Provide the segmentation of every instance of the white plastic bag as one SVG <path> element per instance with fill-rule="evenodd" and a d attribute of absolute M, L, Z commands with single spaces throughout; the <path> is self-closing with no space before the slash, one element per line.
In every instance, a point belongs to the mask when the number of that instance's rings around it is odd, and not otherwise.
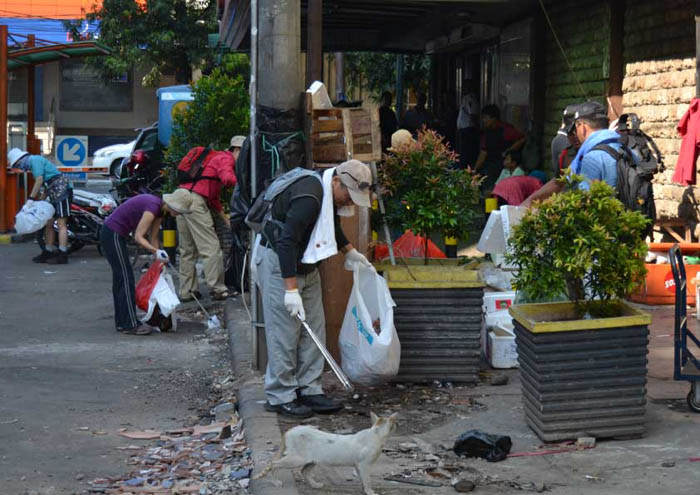
<path fill-rule="evenodd" d="M 359 384 L 370 385 L 380 383 L 389 379 L 398 373 L 401 350 L 399 339 L 394 326 L 393 315 L 394 302 L 391 296 L 385 279 L 377 274 L 374 268 L 355 262 L 347 264 L 353 268 L 353 285 L 339 337 L 339 346 L 343 369 L 351 381 Z M 379 320 L 379 334 L 375 331 L 373 323 Z"/>
<path fill-rule="evenodd" d="M 162 315 L 166 317 L 170 316 L 174 312 L 180 301 L 175 291 L 172 277 L 167 272 L 162 272 L 159 277 L 157 282 L 151 293 L 148 304 L 148 310 L 146 316 L 142 321 L 149 321 L 157 304 Z M 175 322 L 175 318 L 173 318 L 173 323 Z"/>
<path fill-rule="evenodd" d="M 54 207 L 48 201 L 36 201 L 28 200 L 22 208 L 17 214 L 15 218 L 15 229 L 18 234 L 27 234 L 35 232 L 44 227 L 49 220 L 53 218 L 55 211 Z"/>

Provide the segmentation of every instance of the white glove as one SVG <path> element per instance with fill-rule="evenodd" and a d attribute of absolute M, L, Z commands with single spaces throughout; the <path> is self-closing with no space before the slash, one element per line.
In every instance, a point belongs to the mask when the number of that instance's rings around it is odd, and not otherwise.
<path fill-rule="evenodd" d="M 155 256 L 157 260 L 165 262 L 169 262 L 169 256 L 167 252 L 164 250 L 160 249 L 156 251 Z"/>
<path fill-rule="evenodd" d="M 31 199 L 27 199 L 26 203 L 25 201 L 25 206 L 28 207 L 30 207 L 34 202 L 35 201 Z"/>
<path fill-rule="evenodd" d="M 346 269 L 352 270 L 348 266 L 348 262 L 357 262 L 360 264 L 368 267 L 372 266 L 366 257 L 360 253 L 354 248 L 349 251 L 345 254 L 346 265 Z"/>
<path fill-rule="evenodd" d="M 284 304 L 286 308 L 289 312 L 292 317 L 299 316 L 301 320 L 305 320 L 305 311 L 304 311 L 302 299 L 298 290 L 299 289 L 294 289 L 290 290 L 285 290 Z"/>

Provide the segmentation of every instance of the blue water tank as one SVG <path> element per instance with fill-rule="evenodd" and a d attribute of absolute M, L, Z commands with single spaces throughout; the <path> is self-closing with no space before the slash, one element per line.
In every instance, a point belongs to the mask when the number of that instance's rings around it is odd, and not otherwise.
<path fill-rule="evenodd" d="M 190 85 L 179 85 L 175 86 L 163 87 L 157 90 L 157 96 L 159 104 L 158 138 L 161 144 L 166 147 L 169 145 L 170 138 L 172 134 L 174 115 L 183 110 L 193 99 L 193 94 Z"/>

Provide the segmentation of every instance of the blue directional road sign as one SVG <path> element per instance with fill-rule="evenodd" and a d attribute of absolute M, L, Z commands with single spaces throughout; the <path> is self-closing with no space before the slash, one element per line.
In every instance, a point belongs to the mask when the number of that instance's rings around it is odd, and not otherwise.
<path fill-rule="evenodd" d="M 55 151 L 57 160 L 60 167 L 83 167 L 87 166 L 87 157 L 88 141 L 87 136 L 55 136 Z M 75 180 L 85 180 L 87 175 L 85 172 L 77 172 L 75 173 L 66 173 L 69 178 Z"/>

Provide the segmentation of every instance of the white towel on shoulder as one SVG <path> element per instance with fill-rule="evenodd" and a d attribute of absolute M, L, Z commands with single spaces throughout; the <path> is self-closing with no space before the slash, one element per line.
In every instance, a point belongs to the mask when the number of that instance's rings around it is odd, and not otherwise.
<path fill-rule="evenodd" d="M 334 211 L 333 204 L 332 179 L 335 168 L 329 168 L 323 174 L 323 197 L 320 214 L 315 224 L 311 235 L 302 259 L 302 263 L 307 264 L 314 264 L 337 254 L 338 250 L 335 238 Z"/>

